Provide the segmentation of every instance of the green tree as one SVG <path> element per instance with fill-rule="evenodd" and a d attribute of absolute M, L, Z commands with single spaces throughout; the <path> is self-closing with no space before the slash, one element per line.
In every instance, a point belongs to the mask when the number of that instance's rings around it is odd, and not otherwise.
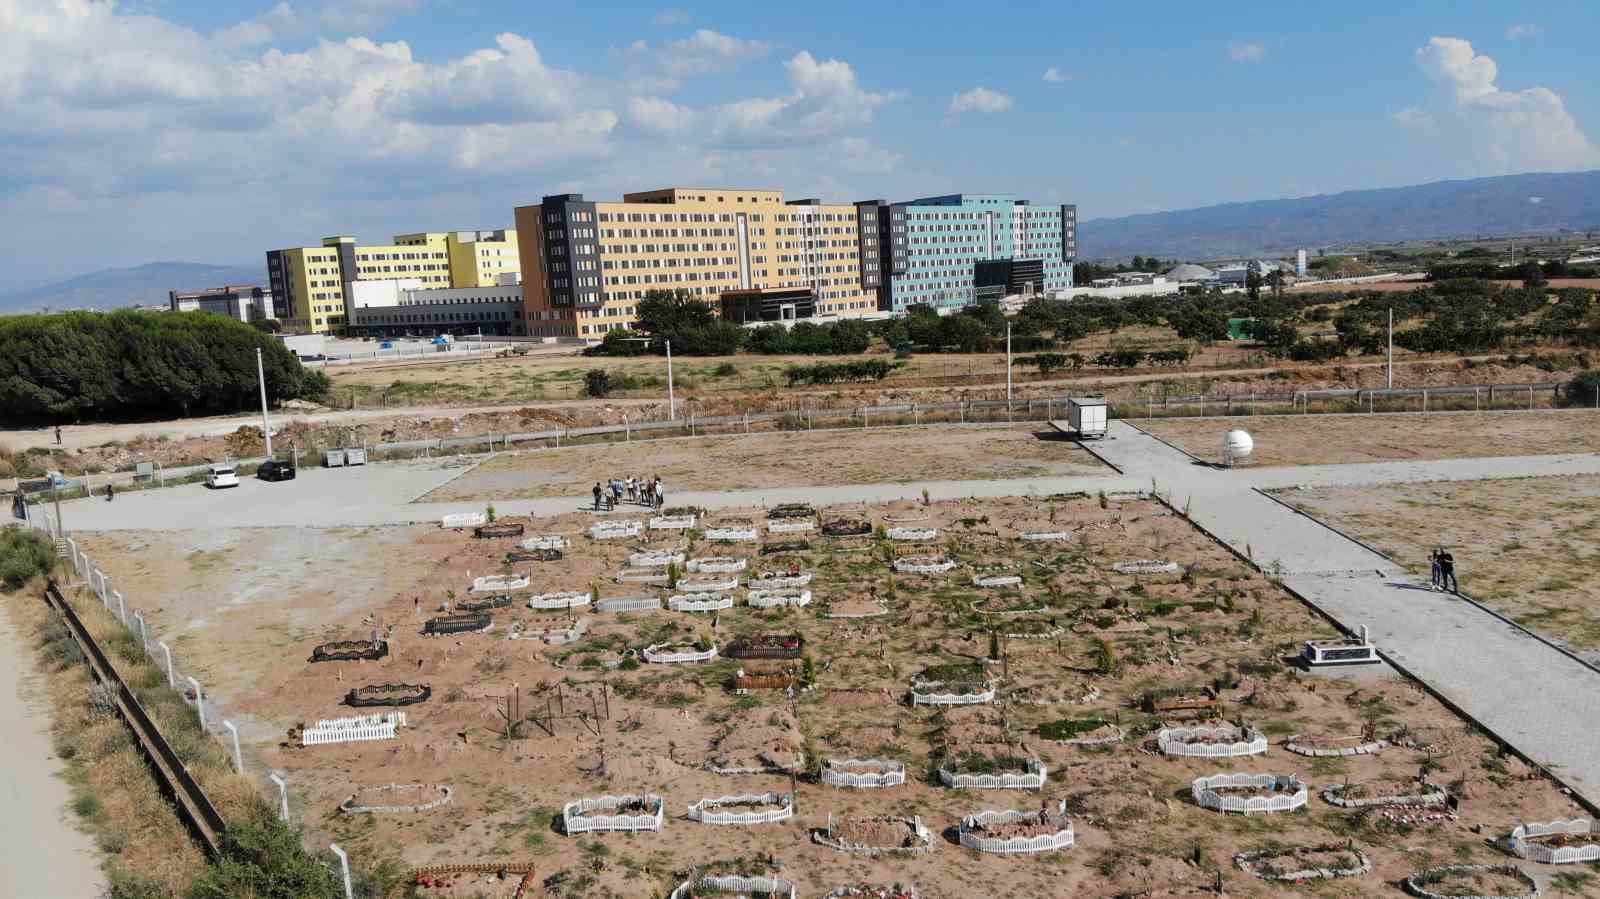
<path fill-rule="evenodd" d="M 613 386 L 612 378 L 605 369 L 595 368 L 587 371 L 584 378 L 585 394 L 590 397 L 601 398 L 608 396 L 612 392 Z"/>
<path fill-rule="evenodd" d="M 716 320 L 710 304 L 684 290 L 665 290 L 657 289 L 648 291 L 637 307 L 637 329 L 653 337 L 671 338 L 678 334 L 693 328 L 708 326 Z"/>
<path fill-rule="evenodd" d="M 937 333 L 938 344 L 943 347 L 952 347 L 964 353 L 982 352 L 988 348 L 990 340 L 990 329 L 977 317 L 961 314 L 947 316 L 940 320 Z"/>
<path fill-rule="evenodd" d="M 2 528 L 0 532 L 0 585 L 9 590 L 17 590 L 32 578 L 49 574 L 56 562 L 54 548 L 50 541 L 39 532 L 23 528 Z"/>
<path fill-rule="evenodd" d="M 1248 298 L 1251 302 L 1257 302 L 1260 298 L 1260 291 L 1264 282 L 1260 273 L 1252 268 L 1246 275 L 1246 291 Z"/>

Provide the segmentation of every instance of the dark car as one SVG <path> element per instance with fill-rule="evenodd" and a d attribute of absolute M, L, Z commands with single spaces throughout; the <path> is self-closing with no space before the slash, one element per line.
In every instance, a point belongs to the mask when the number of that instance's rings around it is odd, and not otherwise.
<path fill-rule="evenodd" d="M 293 462 L 277 460 L 270 460 L 261 464 L 257 472 L 257 478 L 268 481 L 278 481 L 293 480 L 297 474 Z"/>

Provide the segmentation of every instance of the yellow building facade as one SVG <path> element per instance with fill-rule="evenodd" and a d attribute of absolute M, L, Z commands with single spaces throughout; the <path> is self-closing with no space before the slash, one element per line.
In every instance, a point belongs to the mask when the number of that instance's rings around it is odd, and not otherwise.
<path fill-rule="evenodd" d="M 595 339 L 636 322 L 637 304 L 650 290 L 680 290 L 703 299 L 725 316 L 735 309 L 743 321 L 772 320 L 772 315 L 820 318 L 859 316 L 877 309 L 877 264 L 874 240 L 861 241 L 862 233 L 876 234 L 876 224 L 862 221 L 863 211 L 853 204 L 824 204 L 815 200 L 786 201 L 780 191 L 681 187 L 626 194 L 621 202 L 590 202 L 575 194 L 548 196 L 539 204 L 516 208 L 526 315 L 530 334 Z"/>
<path fill-rule="evenodd" d="M 350 317 L 351 283 L 357 281 L 417 279 L 425 289 L 495 286 L 502 277 L 519 272 L 516 231 L 423 232 L 397 235 L 389 245 L 358 245 L 352 236 L 325 237 L 320 247 L 291 248 L 267 252 L 268 275 L 286 331 L 298 333 L 342 333 Z"/>

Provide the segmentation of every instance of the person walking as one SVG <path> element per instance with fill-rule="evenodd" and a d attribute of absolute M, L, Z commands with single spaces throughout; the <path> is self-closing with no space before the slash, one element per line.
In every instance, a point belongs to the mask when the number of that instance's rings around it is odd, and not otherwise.
<path fill-rule="evenodd" d="M 114 487 L 108 480 L 106 487 L 106 501 L 111 502 L 114 497 Z"/>
<path fill-rule="evenodd" d="M 1430 552 L 1431 574 L 1431 586 L 1435 589 L 1440 588 L 1441 574 L 1441 568 L 1439 558 L 1442 549 L 1436 548 Z"/>
<path fill-rule="evenodd" d="M 601 507 L 601 502 L 602 490 L 600 482 L 596 481 L 593 487 L 592 491 L 594 507 L 594 511 L 600 511 Z"/>
<path fill-rule="evenodd" d="M 55 442 L 57 446 L 62 446 L 62 433 L 60 425 L 56 425 L 54 428 L 54 432 Z"/>
<path fill-rule="evenodd" d="M 658 512 L 663 508 L 665 499 L 664 486 L 661 480 L 657 478 L 655 486 L 655 506 Z"/>
<path fill-rule="evenodd" d="M 614 508 L 621 500 L 623 488 L 622 483 L 619 479 L 613 478 L 611 482 L 611 489 L 613 500 L 612 504 Z"/>
<path fill-rule="evenodd" d="M 636 501 L 636 486 L 634 477 L 630 475 L 625 479 L 625 493 L 627 500 L 631 503 Z"/>
<path fill-rule="evenodd" d="M 1450 592 L 1459 594 L 1459 584 L 1455 571 L 1455 565 L 1453 555 L 1446 549 L 1441 548 L 1439 557 L 1440 581 L 1440 586 Z"/>

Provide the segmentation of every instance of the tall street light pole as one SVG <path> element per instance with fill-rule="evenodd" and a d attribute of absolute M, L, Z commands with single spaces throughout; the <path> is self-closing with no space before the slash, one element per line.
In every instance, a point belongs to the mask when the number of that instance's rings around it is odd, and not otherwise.
<path fill-rule="evenodd" d="M 1008 403 L 1012 400 L 1013 393 L 1012 380 L 1012 374 L 1011 323 L 1007 320 L 1006 327 L 1006 396 Z"/>
<path fill-rule="evenodd" d="M 672 357 L 670 339 L 666 339 L 665 344 L 667 367 L 669 395 L 669 420 L 676 421 L 674 382 L 673 378 Z"/>
<path fill-rule="evenodd" d="M 258 381 L 260 396 L 265 444 L 266 457 L 270 460 L 273 456 L 272 442 L 267 400 L 267 396 L 265 388 L 263 359 L 261 350 L 258 346 L 256 351 L 258 372 Z"/>
<path fill-rule="evenodd" d="M 1387 385 L 1390 390 L 1394 389 L 1393 376 L 1393 312 L 1391 307 L 1388 311 L 1388 332 L 1387 355 Z"/>

